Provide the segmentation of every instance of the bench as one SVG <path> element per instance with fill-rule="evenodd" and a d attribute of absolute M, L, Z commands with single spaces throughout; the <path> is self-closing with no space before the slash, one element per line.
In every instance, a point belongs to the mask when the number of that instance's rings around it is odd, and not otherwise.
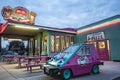
<path fill-rule="evenodd" d="M 39 64 L 26 64 L 27 70 L 28 71 L 29 69 L 32 74 L 32 68 L 35 67 L 40 67 L 41 70 L 42 68 L 45 63 L 41 63 Z"/>
<path fill-rule="evenodd" d="M 41 70 L 43 66 L 43 65 L 47 63 L 45 62 L 51 58 L 51 57 L 46 56 L 42 56 L 41 55 L 40 60 L 35 60 L 35 63 L 30 63 L 26 64 L 27 70 L 27 72 L 30 68 L 30 72 L 32 72 L 32 68 L 35 67 L 40 67 Z"/>
<path fill-rule="evenodd" d="M 26 64 L 27 61 L 24 59 L 28 56 L 24 55 L 20 55 L 18 56 L 17 57 L 18 67 L 21 68 L 22 66 L 22 64 Z"/>
<path fill-rule="evenodd" d="M 31 73 L 32 71 L 32 67 L 40 67 L 41 70 L 42 66 L 43 65 L 37 64 L 26 64 L 27 70 L 28 72 L 29 68 Z"/>
<path fill-rule="evenodd" d="M 13 55 L 3 55 L 2 57 L 3 61 L 4 61 L 10 64 L 10 63 L 14 62 L 14 60 L 15 56 Z"/>

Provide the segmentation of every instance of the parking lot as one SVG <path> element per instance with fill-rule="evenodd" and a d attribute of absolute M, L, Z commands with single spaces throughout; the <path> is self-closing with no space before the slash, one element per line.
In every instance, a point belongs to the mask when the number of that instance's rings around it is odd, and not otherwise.
<path fill-rule="evenodd" d="M 30 72 L 25 69 L 27 68 L 18 68 L 18 65 L 16 64 L 8 64 L 1 62 L 0 63 L 0 80 L 61 80 L 59 76 L 57 78 L 53 78 L 49 76 L 45 75 L 44 75 L 43 71 L 39 69 L 34 69 L 36 70 L 32 73 L 30 73 Z M 98 74 L 94 74 L 96 75 L 92 74 L 81 75 L 79 76 L 73 77 L 69 80 L 112 80 L 118 77 L 120 77 L 120 62 L 106 61 L 105 60 L 104 65 L 100 65 L 100 73 Z M 116 80 L 120 80 L 120 79 L 116 79 Z"/>

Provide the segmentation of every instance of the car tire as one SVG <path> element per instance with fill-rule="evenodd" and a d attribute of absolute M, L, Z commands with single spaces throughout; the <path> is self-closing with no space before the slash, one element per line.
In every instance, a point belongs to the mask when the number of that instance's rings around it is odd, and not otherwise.
<path fill-rule="evenodd" d="M 98 65 L 94 65 L 92 68 L 92 73 L 94 74 L 98 74 L 99 72 L 99 66 Z"/>
<path fill-rule="evenodd" d="M 65 69 L 61 71 L 61 76 L 62 80 L 69 80 L 71 78 L 72 74 L 71 70 L 69 69 Z"/>

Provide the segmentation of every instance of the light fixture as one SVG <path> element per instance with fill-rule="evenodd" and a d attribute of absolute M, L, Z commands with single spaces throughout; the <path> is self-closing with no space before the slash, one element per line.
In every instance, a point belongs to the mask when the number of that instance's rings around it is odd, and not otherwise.
<path fill-rule="evenodd" d="M 38 27 L 34 27 L 22 26 L 16 26 L 18 25 L 14 26 L 14 27 L 27 29 L 38 30 L 40 29 Z"/>
<path fill-rule="evenodd" d="M 22 39 L 14 39 L 10 38 L 7 40 L 16 41 L 22 41 Z"/>
<path fill-rule="evenodd" d="M 118 19 L 108 22 L 95 26 L 87 28 L 80 30 L 77 31 L 77 34 L 80 34 L 85 32 L 94 31 L 94 30 L 102 28 L 111 26 L 115 24 L 120 23 L 120 19 Z"/>

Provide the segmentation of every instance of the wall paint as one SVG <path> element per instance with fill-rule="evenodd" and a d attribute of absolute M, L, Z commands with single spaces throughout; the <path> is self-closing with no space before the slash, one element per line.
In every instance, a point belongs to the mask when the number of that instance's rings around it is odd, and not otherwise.
<path fill-rule="evenodd" d="M 120 60 L 120 35 L 119 37 L 120 29 L 120 24 L 115 24 L 117 25 L 114 25 L 107 27 L 99 29 L 89 32 L 84 33 L 77 35 L 77 43 L 84 43 L 87 39 L 87 34 L 89 34 L 99 32 L 104 32 L 105 34 L 105 39 L 111 40 L 110 41 L 110 55 L 111 53 L 110 57 L 111 55 L 111 60 Z"/>

